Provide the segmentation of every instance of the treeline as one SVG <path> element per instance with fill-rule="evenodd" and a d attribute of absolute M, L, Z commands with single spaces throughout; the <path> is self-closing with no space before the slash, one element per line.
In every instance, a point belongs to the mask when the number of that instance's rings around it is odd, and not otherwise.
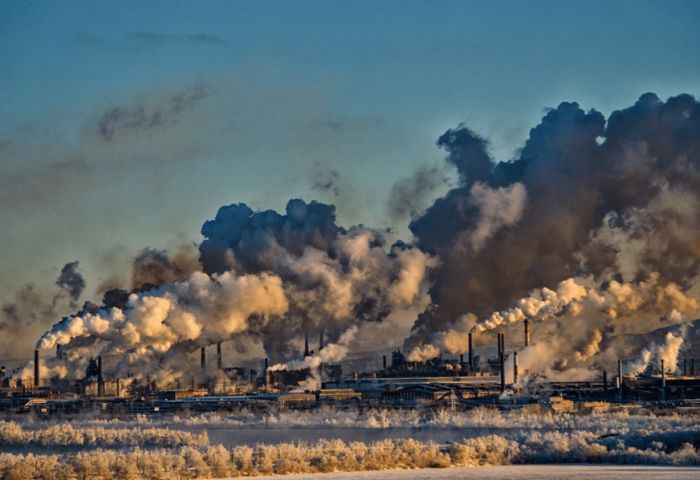
<path fill-rule="evenodd" d="M 436 468 L 464 466 L 546 463 L 622 463 L 688 465 L 700 465 L 700 452 L 697 444 L 686 442 L 672 448 L 657 438 L 642 444 L 637 436 L 635 446 L 627 445 L 624 437 L 596 437 L 592 432 L 534 432 L 511 438 L 499 435 L 487 435 L 445 445 L 414 440 L 384 440 L 370 443 L 321 440 L 313 443 L 242 446 L 227 449 L 221 446 L 207 447 L 181 447 L 173 449 L 120 451 L 100 450 L 64 455 L 0 454 L 0 471 L 4 480 L 49 479 L 170 479 L 217 478 L 271 474 L 314 473 L 341 471 L 361 471 L 393 469 Z M 691 432 L 678 432 L 681 440 L 698 440 Z"/>
<path fill-rule="evenodd" d="M 165 428 L 145 428 L 141 427 L 119 428 L 91 427 L 75 427 L 67 423 L 54 424 L 38 429 L 26 429 L 21 425 L 14 422 L 8 422 L 0 421 L 0 447 L 89 447 L 112 448 L 130 447 L 153 448 L 168 448 L 184 446 L 206 446 L 210 443 L 206 432 L 198 434 Z"/>

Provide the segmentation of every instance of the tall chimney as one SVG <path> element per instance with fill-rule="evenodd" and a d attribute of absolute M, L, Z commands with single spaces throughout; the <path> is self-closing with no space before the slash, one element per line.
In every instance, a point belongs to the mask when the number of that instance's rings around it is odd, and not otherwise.
<path fill-rule="evenodd" d="M 462 353 L 459 354 L 459 358 L 460 368 L 464 363 L 464 354 Z"/>
<path fill-rule="evenodd" d="M 104 384 L 102 370 L 102 358 L 100 354 L 97 359 L 98 369 L 97 382 L 98 380 L 98 390 L 97 394 L 100 398 L 104 396 Z"/>
<path fill-rule="evenodd" d="M 203 345 L 200 350 L 200 364 L 203 371 L 206 367 L 206 353 L 205 348 Z"/>
<path fill-rule="evenodd" d="M 474 370 L 474 364 L 473 343 L 473 337 L 471 331 L 468 335 L 468 353 L 469 365 L 470 375 Z"/>
<path fill-rule="evenodd" d="M 263 371 L 264 377 L 264 386 L 266 390 L 269 388 L 270 380 L 269 361 L 267 357 L 266 357 L 264 361 L 264 373 Z"/>
<path fill-rule="evenodd" d="M 603 370 L 603 386 L 604 392 L 608 393 L 607 392 L 608 390 L 608 386 L 607 371 L 606 370 Z"/>
<path fill-rule="evenodd" d="M 665 401 L 666 399 L 666 383 L 665 368 L 664 361 L 662 358 L 660 362 L 661 364 L 661 401 Z"/>
<path fill-rule="evenodd" d="M 617 364 L 618 384 L 618 388 L 619 402 L 622 402 L 623 396 L 623 377 L 622 364 L 621 360 L 618 359 Z"/>
<path fill-rule="evenodd" d="M 513 351 L 513 385 L 517 384 L 518 380 L 518 356 L 517 351 Z"/>
<path fill-rule="evenodd" d="M 305 332 L 305 341 L 304 354 L 304 358 L 310 356 L 309 343 L 308 332 Z"/>
<path fill-rule="evenodd" d="M 222 369 L 222 348 L 221 341 L 220 341 L 216 343 L 217 349 L 217 369 Z"/>
<path fill-rule="evenodd" d="M 385 355 L 384 354 L 382 358 L 383 364 L 383 369 L 386 369 L 387 367 L 387 356 Z"/>
<path fill-rule="evenodd" d="M 529 319 L 525 319 L 524 322 L 524 345 L 525 347 L 529 346 L 530 342 L 530 323 Z"/>
<path fill-rule="evenodd" d="M 39 358 L 39 351 L 38 349 L 34 351 L 34 387 L 39 387 L 40 383 L 40 379 Z"/>
<path fill-rule="evenodd" d="M 501 334 L 499 333 L 497 333 L 497 344 L 498 352 L 497 354 L 499 358 L 502 352 Z"/>
<path fill-rule="evenodd" d="M 506 386 L 505 378 L 505 356 L 503 352 L 501 352 L 499 356 L 500 370 L 500 389 L 501 393 L 505 392 L 505 384 Z"/>

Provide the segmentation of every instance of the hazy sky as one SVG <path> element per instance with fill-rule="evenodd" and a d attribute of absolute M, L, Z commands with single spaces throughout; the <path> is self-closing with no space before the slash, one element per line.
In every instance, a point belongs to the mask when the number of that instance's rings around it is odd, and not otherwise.
<path fill-rule="evenodd" d="M 463 122 L 490 140 L 495 159 L 504 160 L 520 146 L 545 109 L 570 100 L 606 113 L 633 103 L 644 92 L 653 91 L 663 98 L 683 92 L 700 94 L 700 1 L 460 2 L 365 1 L 185 2 L 4 1 L 0 1 L 0 284 L 3 301 L 27 281 L 50 287 L 63 264 L 78 259 L 88 280 L 87 298 L 100 281 L 114 274 L 123 275 L 134 252 L 143 247 L 171 248 L 184 242 L 200 241 L 199 228 L 222 205 L 242 201 L 259 208 L 282 208 L 291 196 L 337 203 L 340 222 L 394 227 L 405 233 L 406 219 L 390 218 L 386 205 L 391 185 L 423 165 L 435 165 L 442 157 L 433 142 L 446 129 Z"/>

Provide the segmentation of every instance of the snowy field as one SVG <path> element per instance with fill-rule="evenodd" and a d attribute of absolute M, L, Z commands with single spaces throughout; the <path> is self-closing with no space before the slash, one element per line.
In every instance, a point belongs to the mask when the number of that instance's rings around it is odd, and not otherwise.
<path fill-rule="evenodd" d="M 588 478 L 592 475 L 608 478 L 700 478 L 700 418 L 692 414 L 654 415 L 648 412 L 583 415 L 545 413 L 532 414 L 481 409 L 464 412 L 372 411 L 366 412 L 323 410 L 304 412 L 213 414 L 177 416 L 143 416 L 120 419 L 106 419 L 87 415 L 64 421 L 46 421 L 20 416 L 11 421 L 0 421 L 0 478 L 92 478 L 97 479 L 128 478 L 225 478 L 295 473 L 300 478 L 428 478 L 445 479 L 470 478 Z M 636 469 L 626 465 L 645 465 Z"/>
<path fill-rule="evenodd" d="M 397 470 L 373 472 L 364 472 L 358 478 L 358 472 L 351 472 L 305 475 L 307 474 L 275 475 L 257 477 L 261 480 L 281 479 L 286 480 L 349 480 L 359 478 L 366 480 L 405 480 L 410 479 L 433 480 L 540 480 L 587 480 L 593 477 L 599 480 L 631 479 L 638 480 L 697 480 L 700 475 L 700 469 L 696 467 L 621 466 L 577 465 L 519 465 L 512 466 L 464 467 L 460 468 L 436 469 Z"/>

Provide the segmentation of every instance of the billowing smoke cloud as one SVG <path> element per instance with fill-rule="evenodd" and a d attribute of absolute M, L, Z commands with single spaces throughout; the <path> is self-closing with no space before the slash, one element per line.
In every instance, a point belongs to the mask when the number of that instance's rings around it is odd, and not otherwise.
<path fill-rule="evenodd" d="M 147 374 L 161 381 L 170 381 L 190 372 L 187 355 L 200 347 L 227 340 L 262 343 L 266 355 L 277 361 L 287 361 L 300 356 L 300 340 L 306 332 L 325 332 L 330 343 L 315 356 L 306 358 L 307 365 L 315 370 L 321 362 L 337 361 L 345 357 L 356 332 L 387 317 L 412 309 L 424 299 L 426 272 L 436 264 L 433 259 L 416 248 L 403 244 L 387 247 L 380 233 L 364 227 L 343 228 L 336 225 L 334 207 L 319 203 L 290 200 L 284 215 L 273 211 L 257 212 L 242 204 L 222 207 L 214 220 L 206 222 L 202 229 L 205 239 L 200 245 L 202 271 L 193 271 L 190 262 L 183 262 L 187 268 L 175 268 L 181 263 L 159 251 L 144 250 L 134 262 L 134 292 L 106 291 L 103 306 L 87 304 L 82 311 L 59 322 L 40 339 L 38 347 L 45 350 L 61 344 L 65 362 L 77 376 L 87 357 L 101 354 L 105 359 L 120 358 L 111 371 L 120 374 L 131 373 L 140 378 Z M 186 279 L 180 278 L 184 272 L 190 273 Z"/>
<path fill-rule="evenodd" d="M 547 113 L 513 160 L 497 163 L 488 154 L 488 143 L 463 125 L 448 131 L 437 140 L 460 182 L 425 210 L 405 202 L 416 244 L 387 244 L 381 232 L 360 225 L 346 229 L 336 224 L 335 206 L 291 199 L 283 212 L 255 211 L 243 203 L 224 206 L 203 226 L 198 265 L 189 255 L 184 263 L 155 250 L 145 250 L 134 264 L 133 291 L 107 292 L 102 306 L 87 304 L 82 311 L 58 323 L 39 341 L 42 348 L 63 344 L 70 369 L 76 370 L 88 356 L 100 353 L 120 359 L 114 371 L 149 374 L 163 381 L 186 374 L 187 355 L 200 347 L 226 338 L 264 354 L 280 365 L 305 365 L 311 368 L 362 351 L 359 343 L 379 334 L 385 338 L 411 327 L 405 319 L 422 310 L 404 344 L 410 360 L 421 361 L 466 350 L 467 333 L 476 333 L 481 346 L 491 341 L 489 331 L 521 332 L 524 319 L 532 321 L 533 344 L 519 349 L 523 383 L 543 375 L 552 378 L 592 378 L 621 358 L 634 362 L 645 344 L 650 344 L 647 362 L 662 358 L 674 363 L 690 329 L 682 328 L 700 315 L 700 172 L 700 105 L 688 94 L 663 101 L 647 93 L 634 105 L 605 117 L 595 110 L 585 111 L 575 103 L 563 103 Z M 301 356 L 304 333 L 326 333 L 327 347 L 302 360 Z M 132 124 L 116 122 L 117 131 Z M 665 339 L 648 340 L 663 333 Z"/>
<path fill-rule="evenodd" d="M 437 141 L 459 173 L 460 184 L 440 198 L 409 226 L 422 250 L 438 257 L 441 264 L 431 273 L 433 305 L 420 316 L 406 344 L 408 348 L 435 341 L 436 332 L 448 331 L 454 321 L 469 312 L 483 319 L 477 330 L 518 321 L 526 317 L 569 317 L 577 298 L 564 299 L 565 278 L 586 290 L 586 304 L 595 290 L 610 310 L 593 324 L 603 338 L 600 348 L 605 348 L 611 327 L 605 323 L 614 319 L 614 331 L 642 331 L 664 325 L 657 316 L 653 321 L 640 311 L 669 318 L 673 308 L 660 308 L 659 303 L 687 302 L 684 313 L 697 316 L 700 239 L 700 105 L 691 95 L 681 95 L 662 101 L 653 94 L 645 94 L 631 107 L 612 113 L 608 119 L 595 110 L 585 111 L 575 103 L 564 103 L 547 112 L 514 159 L 498 163 L 488 155 L 488 143 L 463 125 L 447 132 Z M 597 335 L 587 326 L 587 337 L 579 339 L 581 359 L 596 349 Z M 616 304 L 609 299 L 629 293 Z"/>

